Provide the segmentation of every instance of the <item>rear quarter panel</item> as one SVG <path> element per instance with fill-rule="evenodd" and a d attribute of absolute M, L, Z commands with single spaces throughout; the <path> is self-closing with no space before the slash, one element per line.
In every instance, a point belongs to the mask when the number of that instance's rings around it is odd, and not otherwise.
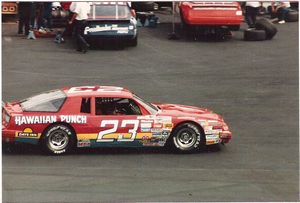
<path fill-rule="evenodd" d="M 240 6 L 236 3 L 234 7 L 230 7 L 212 6 L 195 6 L 194 4 L 190 3 L 182 3 L 184 4 L 180 4 L 180 9 L 182 17 L 185 21 L 187 24 L 194 25 L 240 25 L 243 19 L 243 15 L 237 15 L 236 12 L 241 10 Z M 234 10 L 228 10 L 230 9 L 236 9 Z"/>

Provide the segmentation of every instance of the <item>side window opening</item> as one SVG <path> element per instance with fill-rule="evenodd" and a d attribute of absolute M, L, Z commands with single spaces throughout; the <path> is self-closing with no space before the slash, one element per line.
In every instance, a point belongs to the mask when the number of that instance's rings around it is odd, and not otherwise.
<path fill-rule="evenodd" d="M 141 111 L 139 107 L 134 101 L 127 98 L 96 98 L 96 115 L 141 115 Z"/>
<path fill-rule="evenodd" d="M 91 98 L 82 98 L 81 107 L 81 108 L 80 112 L 83 113 L 91 113 Z"/>

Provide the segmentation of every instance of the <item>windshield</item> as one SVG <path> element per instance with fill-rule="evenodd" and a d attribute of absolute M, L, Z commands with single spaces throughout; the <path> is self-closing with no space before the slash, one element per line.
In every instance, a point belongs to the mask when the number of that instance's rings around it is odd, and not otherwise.
<path fill-rule="evenodd" d="M 58 112 L 64 102 L 66 98 L 66 96 L 63 91 L 59 90 L 54 90 L 52 91 L 46 92 L 33 96 L 21 101 L 20 104 L 22 108 L 23 111 L 27 111 L 30 112 L 34 111 L 43 112 Z"/>
<path fill-rule="evenodd" d="M 94 2 L 96 3 L 92 3 L 91 8 L 90 15 L 90 19 L 94 19 L 92 20 L 99 19 L 128 19 L 131 17 L 131 13 L 130 10 L 126 4 L 122 4 L 116 3 L 111 2 L 110 4 L 98 3 Z"/>
<path fill-rule="evenodd" d="M 138 100 L 140 104 L 142 104 L 143 107 L 147 109 L 146 110 L 150 112 L 150 113 L 154 115 L 155 114 L 157 114 L 158 110 L 159 109 L 150 103 L 145 101 L 136 95 L 134 93 L 133 96 L 136 100 Z"/>

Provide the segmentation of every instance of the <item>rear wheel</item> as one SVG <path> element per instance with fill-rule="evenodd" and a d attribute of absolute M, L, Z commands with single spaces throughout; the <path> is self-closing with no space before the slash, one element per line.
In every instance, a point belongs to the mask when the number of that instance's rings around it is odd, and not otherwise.
<path fill-rule="evenodd" d="M 189 123 L 184 123 L 175 128 L 175 129 L 172 134 L 172 140 L 173 146 L 178 152 L 189 153 L 189 152 L 193 152 L 198 149 L 200 144 L 203 143 L 204 137 L 201 132 L 199 128 L 195 124 Z"/>
<path fill-rule="evenodd" d="M 71 129 L 68 127 L 64 125 L 60 124 L 56 124 L 49 127 L 44 134 L 42 138 L 42 145 L 43 149 L 46 153 L 55 155 L 62 154 L 69 152 L 73 147 L 75 142 L 75 136 Z"/>

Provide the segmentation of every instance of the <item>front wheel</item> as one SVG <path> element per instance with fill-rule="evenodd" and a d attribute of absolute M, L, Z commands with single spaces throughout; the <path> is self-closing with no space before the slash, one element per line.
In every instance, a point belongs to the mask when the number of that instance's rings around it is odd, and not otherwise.
<path fill-rule="evenodd" d="M 54 155 L 63 154 L 70 151 L 73 147 L 75 142 L 74 133 L 73 135 L 71 128 L 70 130 L 67 126 L 60 124 L 56 124 L 58 125 L 53 125 L 48 128 L 44 134 L 42 138 L 42 145 L 43 149 L 46 153 Z"/>
<path fill-rule="evenodd" d="M 204 139 L 199 127 L 194 124 L 190 123 L 186 123 L 182 124 L 177 127 L 176 128 L 172 134 L 173 134 L 172 141 L 174 146 L 177 151 L 182 152 L 192 152 L 198 149 L 200 144 L 203 143 Z"/>

